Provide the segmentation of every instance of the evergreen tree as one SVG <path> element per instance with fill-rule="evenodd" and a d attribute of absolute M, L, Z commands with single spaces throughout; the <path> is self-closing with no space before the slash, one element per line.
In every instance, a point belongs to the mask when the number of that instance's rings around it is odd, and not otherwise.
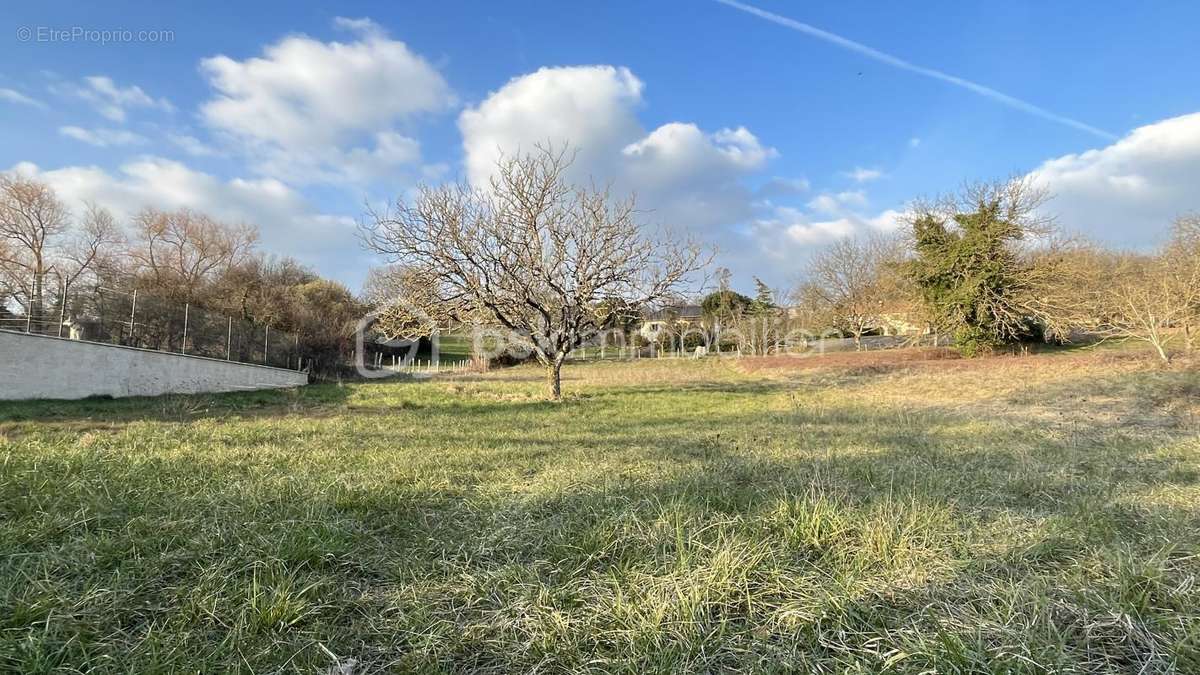
<path fill-rule="evenodd" d="M 953 332 L 958 350 L 966 356 L 983 354 L 1028 335 L 1034 327 L 1036 316 L 1029 301 L 1033 267 L 1020 255 L 1018 244 L 1047 223 L 1035 214 L 1045 196 L 1022 181 L 972 186 L 949 216 L 929 209 L 914 220 L 913 229 L 916 256 L 907 266 L 908 275 L 917 287 L 930 313 L 940 327 Z"/>
<path fill-rule="evenodd" d="M 756 294 L 750 308 L 752 313 L 759 314 L 765 314 L 776 307 L 774 300 L 774 294 L 771 288 L 767 284 L 757 277 L 754 277 L 756 290 Z"/>

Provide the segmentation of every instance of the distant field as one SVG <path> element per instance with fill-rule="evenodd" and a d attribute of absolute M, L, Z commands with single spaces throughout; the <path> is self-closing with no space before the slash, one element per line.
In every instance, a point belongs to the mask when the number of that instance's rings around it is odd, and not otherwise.
<path fill-rule="evenodd" d="M 0 405 L 0 670 L 19 672 L 327 672 L 338 657 L 357 661 L 357 672 L 685 672 L 747 670 L 796 672 L 1200 672 L 1200 372 L 1183 364 L 1163 370 L 1141 351 L 1068 352 L 970 361 L 936 358 L 928 351 L 797 359 L 669 360 L 568 364 L 563 404 L 542 402 L 543 374 L 533 367 L 442 379 L 314 386 L 298 392 Z"/>

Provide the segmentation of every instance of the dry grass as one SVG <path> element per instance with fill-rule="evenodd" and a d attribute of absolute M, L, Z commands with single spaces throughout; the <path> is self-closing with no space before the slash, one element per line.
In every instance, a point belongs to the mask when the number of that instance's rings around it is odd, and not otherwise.
<path fill-rule="evenodd" d="M 653 360 L 568 366 L 563 404 L 543 402 L 541 373 L 522 368 L 434 381 L 311 387 L 302 392 L 12 405 L 0 410 L 0 669 L 23 672 L 237 671 L 318 673 L 352 657 L 361 671 L 667 672 L 749 670 L 824 672 L 1195 672 L 1200 669 L 1200 439 L 1197 422 L 1200 379 L 1187 365 L 1165 371 L 1135 352 L 1076 352 L 965 362 L 894 352 L 890 361 Z"/>
<path fill-rule="evenodd" d="M 1083 350 L 1027 356 L 1001 356 L 979 359 L 961 359 L 948 350 L 918 349 L 897 351 L 836 354 L 797 359 L 785 357 L 749 360 L 741 364 L 742 369 L 759 377 L 800 384 L 812 382 L 853 397 L 856 401 L 870 400 L 882 405 L 929 409 L 1052 425 L 1062 424 L 1150 431 L 1165 427 L 1191 426 L 1200 417 L 1200 396 L 1195 379 L 1186 376 L 1196 370 L 1188 361 L 1166 369 L 1148 352 L 1128 349 L 1093 351 Z"/>

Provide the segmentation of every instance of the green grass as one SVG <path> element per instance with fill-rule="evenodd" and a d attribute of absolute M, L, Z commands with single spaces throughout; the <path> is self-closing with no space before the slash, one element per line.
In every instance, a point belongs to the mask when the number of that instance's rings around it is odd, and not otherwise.
<path fill-rule="evenodd" d="M 5 404 L 0 409 L 0 670 L 19 672 L 326 672 L 338 658 L 356 660 L 359 672 L 689 672 L 743 670 L 791 672 L 1197 672 L 1200 668 L 1200 378 L 1185 366 L 1163 371 L 1136 354 L 1069 354 L 867 368 L 747 368 L 714 359 L 568 365 L 563 404 L 542 402 L 543 376 L 533 367 L 434 380 L 311 386 L 301 391 L 135 400 Z"/>
<path fill-rule="evenodd" d="M 449 364 L 460 361 L 469 361 L 472 357 L 472 339 L 470 335 L 462 335 L 451 333 L 439 336 L 438 345 L 438 357 L 440 362 Z M 431 349 L 423 349 L 415 357 L 425 360 L 431 357 Z"/>

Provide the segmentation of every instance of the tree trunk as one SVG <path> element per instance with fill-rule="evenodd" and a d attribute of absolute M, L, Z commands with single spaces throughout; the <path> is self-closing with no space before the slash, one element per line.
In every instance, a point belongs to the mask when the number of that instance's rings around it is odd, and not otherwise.
<path fill-rule="evenodd" d="M 556 401 L 561 401 L 561 372 L 562 362 L 560 358 L 554 357 L 547 365 L 547 382 L 551 400 Z"/>
<path fill-rule="evenodd" d="M 44 277 L 46 273 L 44 267 L 44 262 L 40 254 L 36 257 L 35 269 L 29 302 L 29 312 L 35 332 L 44 315 L 43 306 Z"/>
<path fill-rule="evenodd" d="M 1172 362 L 1169 354 L 1166 350 L 1162 340 L 1155 339 L 1151 342 L 1156 349 L 1160 358 L 1164 364 L 1168 365 Z"/>

